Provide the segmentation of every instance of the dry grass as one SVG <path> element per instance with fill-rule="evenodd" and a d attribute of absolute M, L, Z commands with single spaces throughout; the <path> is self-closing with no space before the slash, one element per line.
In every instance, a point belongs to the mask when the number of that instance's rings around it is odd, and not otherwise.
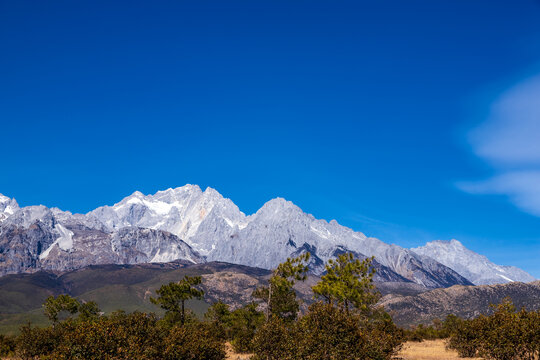
<path fill-rule="evenodd" d="M 248 360 L 253 355 L 249 354 L 242 354 L 236 353 L 233 351 L 232 346 L 228 343 L 226 343 L 226 359 L 229 360 Z"/>
<path fill-rule="evenodd" d="M 457 351 L 450 350 L 446 350 L 444 340 L 426 340 L 422 342 L 409 342 L 405 343 L 397 358 L 405 360 L 454 360 L 463 359 L 458 356 Z M 476 359 L 480 359 L 478 358 L 471 358 L 471 360 Z"/>
<path fill-rule="evenodd" d="M 422 342 L 409 342 L 405 343 L 402 349 L 396 358 L 396 359 L 409 360 L 463 360 L 458 355 L 456 351 L 450 350 L 446 350 L 444 340 L 427 340 Z M 249 354 L 241 354 L 235 353 L 229 343 L 227 343 L 227 360 L 248 360 L 252 356 Z M 473 359 L 482 360 L 478 358 L 472 358 L 469 360 L 475 360 Z"/>

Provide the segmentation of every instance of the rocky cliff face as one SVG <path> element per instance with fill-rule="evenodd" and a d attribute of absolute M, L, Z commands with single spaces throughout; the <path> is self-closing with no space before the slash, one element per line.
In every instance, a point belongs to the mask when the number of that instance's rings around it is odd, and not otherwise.
<path fill-rule="evenodd" d="M 0 198 L 0 274 L 47 269 L 60 271 L 82 267 L 91 264 L 128 264 L 152 262 L 167 262 L 181 259 L 196 263 L 206 261 L 221 261 L 271 269 L 288 258 L 307 251 L 312 255 L 311 268 L 317 274 L 321 273 L 327 260 L 343 252 L 354 252 L 359 258 L 375 256 L 378 281 L 411 282 L 430 288 L 445 287 L 457 284 L 472 284 L 467 278 L 433 258 L 395 245 L 390 245 L 338 224 L 335 220 L 329 222 L 317 219 L 303 211 L 291 202 L 278 198 L 269 201 L 254 214 L 247 216 L 230 200 L 208 187 L 204 192 L 197 185 L 188 185 L 159 192 L 151 196 L 136 192 L 114 205 L 101 207 L 87 214 L 72 214 L 55 208 L 49 209 L 43 206 L 18 207 L 15 201 L 6 197 Z"/>
<path fill-rule="evenodd" d="M 0 223 L 0 274 L 31 272 L 38 270 L 65 271 L 97 264 L 125 264 L 155 262 L 171 258 L 188 260 L 194 263 L 205 262 L 204 258 L 176 236 L 166 231 L 128 227 L 115 231 L 109 231 L 100 223 L 91 218 L 79 215 L 75 216 L 57 209 L 49 209 L 43 206 L 33 206 L 19 209 Z"/>

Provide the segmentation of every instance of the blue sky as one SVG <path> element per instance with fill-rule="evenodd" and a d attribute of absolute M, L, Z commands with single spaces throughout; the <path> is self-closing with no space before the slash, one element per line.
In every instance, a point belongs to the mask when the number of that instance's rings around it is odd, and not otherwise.
<path fill-rule="evenodd" d="M 125 1 L 71 1 L 37 2 L 0 0 L 0 135 L 1 143 L 0 193 L 16 198 L 21 205 L 43 204 L 82 213 L 104 204 L 112 204 L 136 190 L 146 193 L 190 183 L 214 187 L 248 214 L 257 210 L 265 201 L 278 196 L 287 198 L 318 218 L 332 219 L 370 235 L 405 246 L 416 246 L 430 240 L 455 238 L 500 264 L 518 265 L 540 278 L 540 149 L 537 141 L 540 137 L 540 4 L 536 1 L 416 1 Z"/>

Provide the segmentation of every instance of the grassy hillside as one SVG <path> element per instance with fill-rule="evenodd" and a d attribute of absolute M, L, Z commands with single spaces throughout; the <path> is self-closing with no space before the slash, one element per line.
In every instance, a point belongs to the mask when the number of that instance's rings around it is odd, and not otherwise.
<path fill-rule="evenodd" d="M 65 293 L 85 301 L 95 301 L 104 312 L 108 313 L 121 309 L 128 312 L 137 310 L 147 312 L 163 313 L 160 308 L 150 303 L 150 297 L 155 295 L 155 290 L 168 282 L 180 280 L 183 276 L 210 275 L 221 270 L 229 270 L 234 273 L 239 273 L 254 279 L 254 284 L 259 284 L 259 277 L 266 274 L 264 270 L 241 267 L 229 264 L 217 263 L 187 266 L 183 262 L 164 264 L 114 265 L 93 266 L 59 275 L 45 272 L 39 272 L 32 274 L 9 275 L 0 278 L 0 333 L 12 334 L 16 332 L 20 325 L 30 322 L 36 325 L 47 325 L 47 320 L 42 311 L 42 304 L 48 296 Z M 195 300 L 188 302 L 187 307 L 201 317 L 210 305 L 203 301 Z M 204 289 L 211 293 L 212 289 Z"/>

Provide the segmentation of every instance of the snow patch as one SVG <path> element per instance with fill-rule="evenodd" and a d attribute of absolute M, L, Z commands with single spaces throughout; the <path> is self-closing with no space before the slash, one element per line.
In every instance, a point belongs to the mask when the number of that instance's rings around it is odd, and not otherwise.
<path fill-rule="evenodd" d="M 49 254 L 56 244 L 59 248 L 64 251 L 68 251 L 72 250 L 73 246 L 73 232 L 67 229 L 59 224 L 55 224 L 55 230 L 59 231 L 60 237 L 55 240 L 46 250 L 39 255 L 39 259 L 42 260 L 48 257 Z"/>
<path fill-rule="evenodd" d="M 235 227 L 235 223 L 230 219 L 226 217 L 223 217 L 223 218 L 230 227 L 233 228 Z"/>
<path fill-rule="evenodd" d="M 179 248 L 177 248 L 170 251 L 166 250 L 162 253 L 161 254 L 161 249 L 158 249 L 158 250 L 154 256 L 150 261 L 150 262 L 155 263 L 165 263 L 180 259 L 187 260 L 193 263 L 197 263 L 192 258 L 189 253 L 188 253 L 183 256 L 182 257 L 181 252 Z"/>
<path fill-rule="evenodd" d="M 165 252 L 161 253 L 161 249 L 158 249 L 158 250 L 150 262 L 155 263 L 163 263 L 172 261 L 177 259 L 177 255 L 167 252 L 169 251 L 163 251 Z"/>
<path fill-rule="evenodd" d="M 510 282 L 514 282 L 515 281 L 501 274 L 498 274 L 498 276 Z"/>
<path fill-rule="evenodd" d="M 327 230 L 326 229 L 326 233 L 321 230 L 316 228 L 312 226 L 310 226 L 311 231 L 318 235 L 318 236 L 322 238 L 327 239 L 329 238 L 327 234 L 328 233 L 329 235 L 329 231 Z"/>

